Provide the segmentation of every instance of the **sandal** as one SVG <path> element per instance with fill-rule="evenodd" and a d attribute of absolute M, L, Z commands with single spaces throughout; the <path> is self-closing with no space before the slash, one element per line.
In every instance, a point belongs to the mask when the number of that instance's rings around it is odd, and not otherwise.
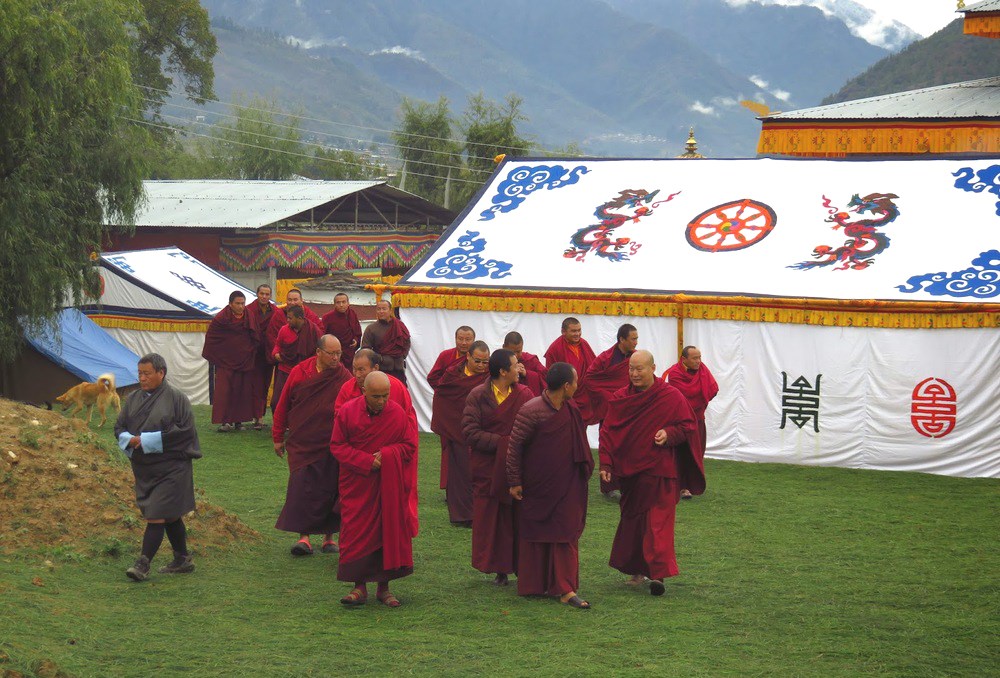
<path fill-rule="evenodd" d="M 360 606 L 365 604 L 367 600 L 367 593 L 355 588 L 340 600 L 341 603 L 347 606 Z"/>
<path fill-rule="evenodd" d="M 225 433 L 232 432 L 234 429 L 233 425 L 229 423 L 224 423 L 216 430 L 221 433 Z"/>
<path fill-rule="evenodd" d="M 393 608 L 397 608 L 401 606 L 401 602 L 390 592 L 387 591 L 383 594 L 378 594 L 376 597 L 380 602 L 388 607 Z"/>
<path fill-rule="evenodd" d="M 566 600 L 561 602 L 575 608 L 580 609 L 590 609 L 590 603 L 582 599 L 577 595 L 575 595 L 570 598 Z"/>
<path fill-rule="evenodd" d="M 262 431 L 263 429 L 263 423 L 261 422 L 255 422 L 253 425 L 253 430 L 256 431 Z"/>

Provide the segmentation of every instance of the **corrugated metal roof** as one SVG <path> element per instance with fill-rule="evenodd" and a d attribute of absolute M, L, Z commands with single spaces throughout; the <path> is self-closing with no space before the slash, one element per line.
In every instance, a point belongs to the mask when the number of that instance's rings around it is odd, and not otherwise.
<path fill-rule="evenodd" d="M 758 118 L 763 121 L 844 119 L 936 119 L 1000 117 L 1000 76 L 962 82 L 850 101 L 824 106 L 786 112 Z"/>
<path fill-rule="evenodd" d="M 962 9 L 956 10 L 959 12 L 969 13 L 990 12 L 996 12 L 1000 11 L 1000 0 L 981 0 L 983 1 L 968 5 Z"/>
<path fill-rule="evenodd" d="M 378 181 L 312 181 L 187 180 L 183 181 L 144 181 L 147 201 L 136 215 L 135 226 L 247 229 L 254 229 L 278 222 L 334 200 L 385 183 Z"/>

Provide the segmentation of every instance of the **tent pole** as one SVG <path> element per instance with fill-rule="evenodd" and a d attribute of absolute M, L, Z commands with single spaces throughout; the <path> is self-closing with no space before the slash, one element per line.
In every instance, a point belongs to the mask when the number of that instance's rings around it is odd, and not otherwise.
<path fill-rule="evenodd" d="M 678 310 L 677 321 L 677 356 L 679 356 L 684 345 L 683 309 L 683 306 L 679 306 Z"/>

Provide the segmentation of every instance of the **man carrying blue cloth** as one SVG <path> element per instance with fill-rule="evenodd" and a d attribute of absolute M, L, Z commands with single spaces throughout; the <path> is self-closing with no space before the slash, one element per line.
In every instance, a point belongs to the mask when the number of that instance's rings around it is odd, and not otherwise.
<path fill-rule="evenodd" d="M 174 552 L 174 559 L 158 571 L 165 574 L 191 573 L 195 568 L 186 546 L 186 531 L 182 517 L 195 509 L 192 460 L 202 456 L 190 402 L 186 396 L 165 382 L 167 366 L 162 356 L 154 353 L 143 356 L 138 363 L 139 390 L 126 397 L 115 425 L 119 446 L 130 460 L 135 479 L 135 490 L 137 504 L 147 524 L 143 539 L 141 556 L 125 574 L 136 582 L 148 578 L 151 563 L 166 533 Z"/>

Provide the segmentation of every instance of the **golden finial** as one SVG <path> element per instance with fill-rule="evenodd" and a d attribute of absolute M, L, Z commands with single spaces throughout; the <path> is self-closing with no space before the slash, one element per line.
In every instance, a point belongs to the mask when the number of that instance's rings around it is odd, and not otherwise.
<path fill-rule="evenodd" d="M 957 10 L 961 10 L 965 8 L 965 4 L 964 0 L 958 0 L 957 6 Z"/>
<path fill-rule="evenodd" d="M 697 142 L 694 136 L 694 131 L 692 126 L 689 130 L 689 136 L 685 146 L 685 152 L 676 158 L 689 159 L 702 159 L 705 157 L 697 152 Z"/>

